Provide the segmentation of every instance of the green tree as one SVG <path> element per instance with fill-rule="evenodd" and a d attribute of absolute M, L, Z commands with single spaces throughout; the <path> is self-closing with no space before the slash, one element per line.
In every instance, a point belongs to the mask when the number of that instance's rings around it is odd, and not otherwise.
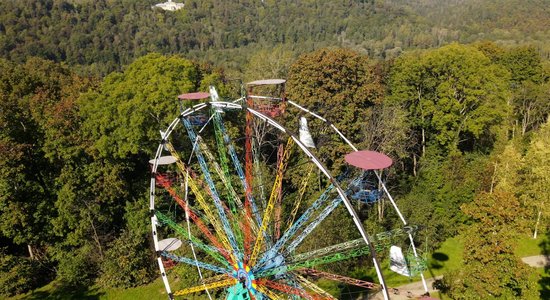
<path fill-rule="evenodd" d="M 250 59 L 244 73 L 245 81 L 250 81 L 271 78 L 287 78 L 288 70 L 295 58 L 292 51 L 290 51 L 282 46 L 279 46 L 274 48 L 265 50 L 260 50 L 250 57 Z"/>
<path fill-rule="evenodd" d="M 427 145 L 436 145 L 444 154 L 490 146 L 490 142 L 483 144 L 484 140 L 492 140 L 492 136 L 507 115 L 509 95 L 507 90 L 508 74 L 504 69 L 494 64 L 478 50 L 470 46 L 453 44 L 438 49 L 408 54 L 397 59 L 390 75 L 390 102 L 399 103 L 408 108 L 410 127 L 416 134 L 416 143 L 422 146 L 420 156 L 425 153 Z"/>
<path fill-rule="evenodd" d="M 44 284 L 49 276 L 44 267 L 40 266 L 39 262 L 26 257 L 22 257 L 10 254 L 4 249 L 0 249 L 0 295 L 6 297 L 7 297 L 26 292 L 32 289 L 37 288 L 40 284 Z"/>
<path fill-rule="evenodd" d="M 491 180 L 491 186 L 490 191 L 497 190 L 503 191 L 517 195 L 522 192 L 519 188 L 521 183 L 521 174 L 524 164 L 521 153 L 518 150 L 516 146 L 513 142 L 509 142 L 498 156 L 492 167 L 493 174 Z"/>
<path fill-rule="evenodd" d="M 65 167 L 81 156 L 84 148 L 79 132 L 78 108 L 75 103 L 80 94 L 93 86 L 92 81 L 78 76 L 65 67 L 43 59 L 31 58 L 24 64 L 18 65 L 2 61 L 1 66 L 2 85 L 0 122 L 2 129 L 0 136 L 0 170 L 4 177 L 0 181 L 0 207 L 2 235 L 10 239 L 11 244 L 27 246 L 30 258 L 41 262 L 24 263 L 26 258 L 17 258 L 16 261 L 26 268 L 37 268 L 37 272 L 41 272 L 39 266 L 50 263 L 50 259 L 59 240 L 63 241 L 64 235 L 58 236 L 56 221 L 60 218 L 60 213 L 75 217 L 74 211 L 59 211 L 55 200 L 63 195 L 58 190 L 59 177 Z M 50 274 L 43 273 L 43 279 L 49 278 Z M 58 270 L 63 270 L 62 264 Z"/>
<path fill-rule="evenodd" d="M 509 50 L 504 53 L 501 58 L 501 62 L 511 73 L 511 79 L 513 83 L 519 86 L 522 82 L 529 81 L 540 83 L 543 79 L 543 71 L 541 58 L 537 50 L 531 46 L 519 46 L 521 47 L 516 47 Z"/>
<path fill-rule="evenodd" d="M 97 278 L 99 283 L 104 286 L 131 287 L 148 282 L 151 278 L 151 256 L 148 241 L 146 195 L 147 186 L 143 184 L 149 176 L 148 160 L 152 157 L 160 139 L 159 130 L 164 129 L 178 114 L 177 94 L 196 91 L 204 85 L 223 81 L 223 75 L 210 70 L 207 66 L 201 67 L 179 56 L 163 56 L 159 54 L 149 54 L 137 60 L 120 73 L 114 73 L 106 77 L 99 89 L 83 95 L 78 101 L 81 106 L 80 115 L 83 120 L 81 132 L 85 134 L 87 156 L 65 167 L 59 178 L 60 189 L 56 206 L 61 215 L 55 220 L 56 229 L 67 238 L 59 244 L 57 256 L 72 248 L 81 249 L 75 259 L 67 263 L 64 275 L 67 279 L 78 278 L 73 272 L 80 263 L 86 262 L 93 271 L 86 280 Z"/>
<path fill-rule="evenodd" d="M 538 297 L 537 284 L 537 275 L 532 272 L 529 267 L 518 258 L 514 256 L 514 240 L 518 232 L 525 230 L 526 210 L 513 194 L 499 191 L 491 193 L 480 193 L 473 202 L 462 206 L 462 210 L 471 217 L 473 223 L 465 231 L 464 267 L 460 270 L 446 276 L 446 281 L 450 288 L 448 295 L 454 299 L 495 299 L 499 298 L 510 299 L 534 299 Z"/>
<path fill-rule="evenodd" d="M 443 157 L 437 155 L 430 147 L 425 158 L 423 158 L 419 172 L 409 186 L 401 187 L 400 191 L 411 190 L 398 199 L 399 206 L 410 224 L 421 224 L 427 228 L 419 232 L 418 242 L 428 239 L 430 247 L 435 247 L 446 239 L 459 233 L 462 225 L 467 221 L 467 217 L 459 206 L 471 202 L 479 191 L 489 189 L 490 181 L 488 170 L 490 166 L 488 158 L 477 153 L 465 153 L 464 155 Z"/>
<path fill-rule="evenodd" d="M 383 95 L 382 79 L 369 57 L 348 49 L 323 49 L 314 52 L 302 55 L 290 68 L 289 72 L 287 94 L 290 99 L 321 115 L 330 121 L 355 143 L 362 141 L 363 134 L 366 124 L 367 111 L 373 106 L 381 103 Z M 323 152 L 319 156 L 327 159 L 329 166 L 335 161 L 342 162 L 342 155 L 351 151 L 348 147 L 340 148 L 333 145 L 328 146 L 331 141 L 324 141 L 320 136 L 318 148 Z M 325 124 L 317 125 L 312 123 L 309 130 L 313 133 L 324 134 L 326 129 Z"/>
<path fill-rule="evenodd" d="M 78 124 L 72 120 L 74 106 L 72 104 L 79 93 L 88 89 L 90 83 L 71 72 L 67 68 L 43 59 L 30 58 L 24 65 L 17 65 L 4 61 L 0 61 L 0 73 L 2 77 L 0 125 L 2 129 L 0 136 L 0 163 L 2 175 L 0 186 L 2 193 L 0 199 L 1 227 L 5 236 L 11 238 L 15 244 L 37 244 L 50 242 L 54 236 L 50 220 L 55 216 L 52 204 L 55 198 L 55 180 L 63 163 L 62 159 L 70 156 L 61 155 L 80 142 L 67 142 L 77 135 L 68 124 Z"/>
<path fill-rule="evenodd" d="M 165 128 L 177 114 L 178 108 L 177 95 L 186 92 L 195 92 L 200 84 L 199 70 L 192 62 L 177 56 L 163 56 L 159 54 L 150 54 L 139 59 L 127 67 L 123 73 L 114 73 L 106 77 L 99 91 L 90 93 L 81 99 L 82 107 L 82 115 L 84 119 L 83 130 L 88 134 L 87 138 L 94 141 L 93 148 L 101 157 L 108 157 L 123 158 L 138 154 L 152 154 L 160 138 L 159 130 Z"/>
<path fill-rule="evenodd" d="M 514 113 L 515 121 L 519 123 L 521 134 L 523 135 L 532 130 L 537 128 L 546 121 L 550 110 L 550 83 L 536 83 L 530 80 L 518 84 L 513 96 Z"/>
<path fill-rule="evenodd" d="M 150 282 L 153 272 L 153 263 L 152 254 L 148 249 L 149 232 L 147 223 L 149 210 L 145 203 L 135 202 L 127 202 L 125 211 L 126 225 L 124 230 L 120 236 L 110 244 L 101 267 L 99 282 L 101 285 L 109 287 L 122 287 L 127 288 L 132 287 Z"/>
<path fill-rule="evenodd" d="M 536 217 L 534 229 L 534 238 L 538 237 L 537 236 L 539 224 L 550 218 L 550 209 L 548 204 L 550 197 L 550 120 L 540 128 L 540 130 L 534 135 L 524 158 L 525 163 L 524 180 L 524 190 L 523 199 L 527 205 L 534 208 Z"/>

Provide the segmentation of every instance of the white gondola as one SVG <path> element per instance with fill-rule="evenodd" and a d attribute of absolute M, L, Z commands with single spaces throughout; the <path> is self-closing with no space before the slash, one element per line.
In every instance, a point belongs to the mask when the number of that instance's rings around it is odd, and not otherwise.
<path fill-rule="evenodd" d="M 309 131 L 307 123 L 307 119 L 305 117 L 301 117 L 300 119 L 299 136 L 300 141 L 307 147 L 311 148 L 315 148 L 315 144 L 312 137 L 311 133 Z"/>

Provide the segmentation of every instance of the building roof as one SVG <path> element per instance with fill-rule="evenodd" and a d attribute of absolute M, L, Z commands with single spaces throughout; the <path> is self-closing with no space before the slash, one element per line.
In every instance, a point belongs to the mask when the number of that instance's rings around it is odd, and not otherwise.
<path fill-rule="evenodd" d="M 160 8 L 164 10 L 171 11 L 175 11 L 183 8 L 184 7 L 184 3 L 180 3 L 172 2 L 172 0 L 168 0 L 167 2 L 157 4 L 152 7 L 153 8 Z"/>

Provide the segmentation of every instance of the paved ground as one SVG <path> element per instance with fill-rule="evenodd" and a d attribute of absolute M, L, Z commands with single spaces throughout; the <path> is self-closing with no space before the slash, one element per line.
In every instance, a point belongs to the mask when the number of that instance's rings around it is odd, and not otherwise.
<path fill-rule="evenodd" d="M 550 256 L 538 255 L 537 256 L 533 256 L 521 258 L 527 264 L 534 267 L 539 267 L 550 266 Z"/>
<path fill-rule="evenodd" d="M 423 287 L 422 282 L 414 282 L 409 284 L 408 284 L 394 288 L 390 288 L 390 296 L 391 300 L 420 299 L 430 299 L 430 298 L 421 298 L 425 292 Z M 521 259 L 527 264 L 534 267 L 539 267 L 550 266 L 550 256 L 538 255 L 536 256 L 525 257 Z M 439 292 L 433 289 L 433 285 L 434 277 L 426 280 L 429 291 L 431 299 L 439 299 L 440 297 Z M 377 300 L 384 300 L 382 293 L 377 293 L 370 299 Z M 434 279 L 440 279 L 443 276 L 439 276 Z"/>
<path fill-rule="evenodd" d="M 423 285 L 421 281 L 419 281 L 400 286 L 395 288 L 390 287 L 390 298 L 393 300 L 416 299 L 420 299 L 425 292 Z M 431 279 L 426 279 L 428 290 L 432 299 L 434 298 L 439 299 L 439 292 L 432 287 L 434 280 L 434 278 L 430 278 Z M 378 300 L 384 300 L 382 293 L 378 293 L 369 299 Z M 439 279 L 443 276 L 438 276 L 435 279 Z"/>

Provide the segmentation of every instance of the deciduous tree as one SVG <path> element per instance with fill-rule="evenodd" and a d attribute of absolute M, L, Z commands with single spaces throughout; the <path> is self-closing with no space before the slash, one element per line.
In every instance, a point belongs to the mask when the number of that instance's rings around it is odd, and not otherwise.
<path fill-rule="evenodd" d="M 480 193 L 473 202 L 462 206 L 463 211 L 472 218 L 472 223 L 465 231 L 464 267 L 454 273 L 449 275 L 446 280 L 450 287 L 450 296 L 454 299 L 470 299 L 474 298 L 491 299 L 497 298 L 520 299 L 536 299 L 538 295 L 536 279 L 537 275 L 532 272 L 529 267 L 514 255 L 514 239 L 517 238 L 517 233 L 525 229 L 526 210 L 513 194 L 499 191 L 491 193 Z"/>
<path fill-rule="evenodd" d="M 539 225 L 550 218 L 550 207 L 549 203 L 550 195 L 550 120 L 544 124 L 534 136 L 526 154 L 524 158 L 525 162 L 524 185 L 524 191 L 523 199 L 527 204 L 535 209 L 536 219 L 534 229 L 534 238 L 536 238 L 538 233 Z"/>
<path fill-rule="evenodd" d="M 437 49 L 405 55 L 398 59 L 392 69 L 390 81 L 391 94 L 390 101 L 403 104 L 408 110 L 411 130 L 419 132 L 417 142 L 423 146 L 421 154 L 425 154 L 425 145 L 436 145 L 445 153 L 469 150 L 477 147 L 490 146 L 481 144 L 484 137 L 490 139 L 509 112 L 507 85 L 508 73 L 502 68 L 494 64 L 478 50 L 470 46 L 454 44 Z"/>
<path fill-rule="evenodd" d="M 366 125 L 367 111 L 373 106 L 381 103 L 384 92 L 381 82 L 381 77 L 368 57 L 348 49 L 324 49 L 303 55 L 290 67 L 287 92 L 290 99 L 323 116 L 343 132 L 355 143 L 362 141 L 362 133 Z M 341 148 L 325 143 L 321 139 L 319 147 L 324 152 L 320 155 L 327 159 L 330 165 L 335 161 L 342 161 L 342 155 L 352 150 L 347 147 Z M 325 133 L 326 128 L 324 124 L 316 125 L 311 123 L 310 131 L 319 135 Z"/>

